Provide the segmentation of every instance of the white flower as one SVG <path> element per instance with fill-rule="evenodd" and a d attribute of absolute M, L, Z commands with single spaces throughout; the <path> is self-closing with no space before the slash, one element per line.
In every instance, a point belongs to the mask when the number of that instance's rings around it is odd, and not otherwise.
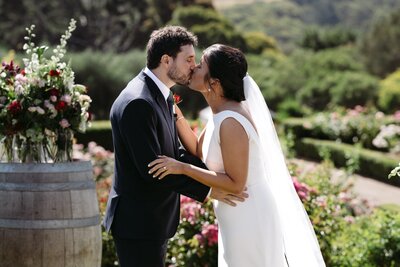
<path fill-rule="evenodd" d="M 21 95 L 23 94 L 25 90 L 24 87 L 18 84 L 16 84 L 16 87 L 15 85 L 14 90 L 17 95 Z"/>
<path fill-rule="evenodd" d="M 45 80 L 41 79 L 40 79 L 38 84 L 40 88 L 43 88 L 45 86 L 46 82 Z"/>
<path fill-rule="evenodd" d="M 88 103 L 92 102 L 91 98 L 87 95 L 80 95 L 79 97 L 79 101 L 82 102 L 90 102 Z"/>
<path fill-rule="evenodd" d="M 50 100 L 53 102 L 56 102 L 57 101 L 57 97 L 55 95 L 51 95 L 53 96 L 50 96 Z"/>
<path fill-rule="evenodd" d="M 36 108 L 37 107 L 30 107 L 29 106 L 28 111 L 32 112 L 32 113 L 37 111 Z"/>
<path fill-rule="evenodd" d="M 45 112 L 41 107 L 36 107 L 36 111 L 40 114 L 42 115 L 46 113 Z"/>
<path fill-rule="evenodd" d="M 27 77 L 25 77 L 25 76 L 21 74 L 17 74 L 15 77 L 16 82 L 20 83 L 22 85 L 27 83 L 28 81 Z"/>

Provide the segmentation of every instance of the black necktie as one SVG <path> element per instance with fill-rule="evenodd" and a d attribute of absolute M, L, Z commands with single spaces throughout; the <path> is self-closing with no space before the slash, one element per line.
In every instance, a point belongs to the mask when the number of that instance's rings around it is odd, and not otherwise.
<path fill-rule="evenodd" d="M 171 118 L 173 118 L 173 106 L 174 104 L 173 95 L 171 91 L 167 99 L 167 102 Z"/>

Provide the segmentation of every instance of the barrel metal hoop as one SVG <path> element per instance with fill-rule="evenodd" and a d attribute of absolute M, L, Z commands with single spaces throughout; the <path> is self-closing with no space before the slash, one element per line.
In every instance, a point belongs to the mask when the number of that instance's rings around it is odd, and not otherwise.
<path fill-rule="evenodd" d="M 82 182 L 78 182 L 56 183 L 4 183 L 0 183 L 0 191 L 20 191 L 33 192 L 56 191 L 61 191 L 78 190 L 95 189 L 95 181 L 83 181 Z"/>
<path fill-rule="evenodd" d="M 0 163 L 0 173 L 44 173 L 42 172 L 49 173 L 60 173 L 64 172 L 69 173 L 89 171 L 92 171 L 92 167 L 90 161 L 81 161 L 77 162 L 57 163 Z"/>
<path fill-rule="evenodd" d="M 0 219 L 0 228 L 24 229 L 54 229 L 77 228 L 81 228 L 85 227 L 96 226 L 100 224 L 100 215 L 95 216 L 86 218 L 80 218 L 60 220 L 36 220 L 14 219 Z"/>

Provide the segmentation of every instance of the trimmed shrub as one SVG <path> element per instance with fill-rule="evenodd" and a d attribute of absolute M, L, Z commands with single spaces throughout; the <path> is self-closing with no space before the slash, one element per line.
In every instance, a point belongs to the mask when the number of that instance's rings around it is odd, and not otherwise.
<path fill-rule="evenodd" d="M 303 138 L 296 141 L 295 148 L 297 155 L 314 160 L 322 160 L 321 151 L 328 151 L 332 160 L 337 167 L 344 167 L 347 165 L 347 161 L 350 155 L 358 158 L 359 162 L 359 169 L 355 171 L 359 174 L 376 179 L 382 182 L 400 187 L 400 179 L 388 179 L 388 175 L 391 171 L 398 163 L 400 159 L 399 157 L 390 156 L 385 153 L 360 148 L 356 149 L 351 145 L 339 143 L 333 141 L 321 140 L 309 138 Z"/>
<path fill-rule="evenodd" d="M 388 77 L 381 81 L 378 95 L 379 95 L 378 103 L 379 105 L 384 111 L 389 112 L 394 112 L 398 110 L 400 110 L 400 69 L 395 72 L 388 76 Z"/>
<path fill-rule="evenodd" d="M 113 151 L 113 146 L 112 133 L 110 121 L 94 121 L 91 123 L 91 127 L 88 128 L 85 133 L 78 133 L 75 135 L 76 141 L 78 144 L 82 144 L 86 147 L 89 143 L 89 142 L 93 141 L 108 150 Z"/>
<path fill-rule="evenodd" d="M 278 51 L 278 47 L 275 39 L 261 32 L 249 32 L 244 34 L 244 36 L 247 48 L 246 52 L 250 53 L 259 54 L 263 53 L 263 51 L 267 50 L 271 50 Z"/>
<path fill-rule="evenodd" d="M 358 105 L 364 106 L 369 103 L 375 103 L 376 101 L 378 89 L 378 80 L 371 76 L 366 73 L 358 72 L 343 72 L 343 73 L 332 75 L 332 79 L 336 79 L 337 82 L 334 87 L 330 89 L 331 99 L 332 99 L 330 104 L 333 106 L 337 106 L 337 105 L 345 107 L 352 108 Z"/>

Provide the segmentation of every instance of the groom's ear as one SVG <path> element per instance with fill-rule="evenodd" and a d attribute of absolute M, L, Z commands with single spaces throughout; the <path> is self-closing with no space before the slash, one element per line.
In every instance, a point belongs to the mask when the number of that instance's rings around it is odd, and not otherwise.
<path fill-rule="evenodd" d="M 167 54 L 164 54 L 161 58 L 161 63 L 165 64 L 169 64 L 170 58 Z"/>

